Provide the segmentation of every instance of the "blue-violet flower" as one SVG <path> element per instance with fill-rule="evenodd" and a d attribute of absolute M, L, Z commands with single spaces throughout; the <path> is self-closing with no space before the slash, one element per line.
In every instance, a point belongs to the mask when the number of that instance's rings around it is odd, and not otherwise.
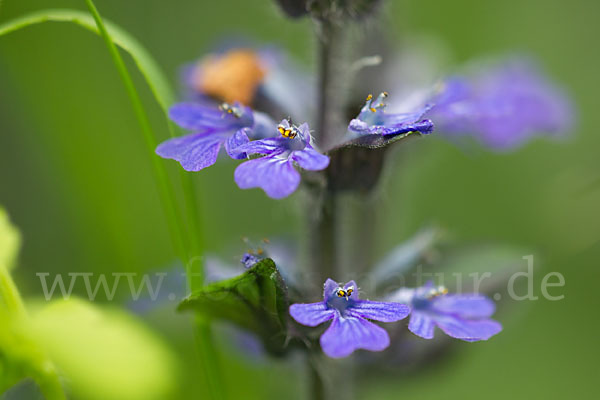
<path fill-rule="evenodd" d="M 422 119 L 423 115 L 432 107 L 428 104 L 413 112 L 407 113 L 387 113 L 385 110 L 386 106 L 385 99 L 388 95 L 387 92 L 382 92 L 375 100 L 371 94 L 368 97 L 358 116 L 349 123 L 348 131 L 356 135 L 365 135 L 372 134 L 390 137 L 411 132 L 419 132 L 423 134 L 428 134 L 432 132 L 434 128 L 432 121 L 428 119 Z"/>
<path fill-rule="evenodd" d="M 216 162 L 220 149 L 223 145 L 231 158 L 242 159 L 247 156 L 243 153 L 233 151 L 238 147 L 253 138 L 264 137 L 264 133 L 274 124 L 267 115 L 257 112 L 253 112 L 248 106 L 243 106 L 238 103 L 231 105 L 223 102 L 219 107 L 196 103 L 179 103 L 170 108 L 169 117 L 181 127 L 195 132 L 182 137 L 173 138 L 164 142 L 157 147 L 156 152 L 160 157 L 177 160 L 186 171 L 197 171 L 212 165 Z"/>
<path fill-rule="evenodd" d="M 288 120 L 283 120 L 277 128 L 282 136 L 253 141 L 238 147 L 236 151 L 247 155 L 260 154 L 265 156 L 249 160 L 239 165 L 235 171 L 234 176 L 236 182 L 240 188 L 245 189 L 258 187 L 264 190 L 269 197 L 276 199 L 287 197 L 297 189 L 301 178 L 299 173 L 294 166 L 294 162 L 306 170 L 318 171 L 326 168 L 329 163 L 329 157 L 316 151 L 311 143 L 311 137 L 308 125 L 305 123 L 298 127 L 291 125 Z"/>
<path fill-rule="evenodd" d="M 290 306 L 289 312 L 294 319 L 301 324 L 313 327 L 330 320 L 333 322 L 320 338 L 320 344 L 325 354 L 333 358 L 341 358 L 349 355 L 359 348 L 372 351 L 381 351 L 389 346 L 390 340 L 387 332 L 382 328 L 369 321 L 394 322 L 405 318 L 410 312 L 409 307 L 403 304 L 388 302 L 379 302 L 359 299 L 357 286 L 355 282 L 351 281 L 342 286 L 329 278 L 324 285 L 324 301 L 308 304 L 294 304 Z"/>
<path fill-rule="evenodd" d="M 573 111 L 568 97 L 538 70 L 533 63 L 523 60 L 513 60 L 504 63 L 481 69 L 468 76 L 457 76 L 446 80 L 441 91 L 429 101 L 436 104 L 426 116 L 432 119 L 439 131 L 455 136 L 466 135 L 474 137 L 488 147 L 498 150 L 502 150 L 514 148 L 537 136 L 545 135 L 554 136 L 567 132 L 573 123 Z"/>
<path fill-rule="evenodd" d="M 448 336 L 466 341 L 473 341 L 486 340 L 503 330 L 501 324 L 494 320 L 490 319 L 495 310 L 495 303 L 485 296 L 476 294 L 447 294 L 447 290 L 443 287 L 435 287 L 432 282 L 427 282 L 424 286 L 414 289 L 403 288 L 391 296 L 389 300 L 403 302 L 411 306 L 411 314 L 408 329 L 416 335 L 426 339 L 432 339 L 434 335 L 434 329 L 436 325 Z"/>

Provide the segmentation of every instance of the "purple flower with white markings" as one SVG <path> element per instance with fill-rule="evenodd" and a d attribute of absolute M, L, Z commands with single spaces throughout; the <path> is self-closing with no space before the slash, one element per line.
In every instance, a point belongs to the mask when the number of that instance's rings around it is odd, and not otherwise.
<path fill-rule="evenodd" d="M 428 134 L 433 131 L 434 126 L 431 120 L 422 118 L 425 113 L 430 110 L 431 105 L 426 105 L 413 112 L 405 113 L 389 113 L 385 111 L 386 106 L 385 99 L 388 95 L 387 92 L 383 92 L 374 100 L 372 94 L 368 96 L 366 101 L 358 116 L 349 123 L 348 131 L 356 135 L 381 135 L 385 137 L 390 137 L 411 132 L 418 132 L 422 134 Z"/>
<path fill-rule="evenodd" d="M 186 171 L 197 171 L 212 165 L 216 162 L 220 149 L 224 146 L 227 153 L 231 158 L 240 159 L 247 157 L 244 153 L 236 152 L 236 148 L 248 142 L 253 138 L 264 137 L 266 132 L 275 124 L 266 115 L 253 111 L 248 107 L 237 104 L 231 105 L 224 103 L 217 107 L 212 105 L 193 103 L 179 103 L 170 108 L 169 117 L 181 127 L 195 132 L 182 137 L 172 138 L 162 143 L 157 147 L 156 152 L 160 157 L 177 160 Z"/>
<path fill-rule="evenodd" d="M 458 76 L 447 80 L 439 94 L 431 100 L 435 105 L 427 114 L 435 123 L 439 131 L 454 136 L 472 136 L 490 148 L 501 150 L 514 148 L 537 136 L 556 136 L 567 132 L 573 124 L 573 114 L 572 107 L 566 95 L 541 73 L 532 62 L 521 60 L 514 60 L 490 67 L 482 68 L 467 76 Z"/>
<path fill-rule="evenodd" d="M 320 342 L 322 349 L 331 358 L 342 358 L 348 356 L 356 350 L 361 349 L 372 351 L 381 351 L 389 346 L 390 340 L 387 332 L 382 328 L 369 321 L 394 322 L 405 318 L 410 312 L 409 306 L 393 302 L 379 302 L 359 299 L 357 286 L 355 282 L 351 281 L 342 286 L 329 278 L 324 285 L 324 301 L 308 304 L 291 304 L 289 311 L 291 316 L 301 324 L 314 327 L 332 319 L 331 324 L 321 337 Z"/>
<path fill-rule="evenodd" d="M 306 170 L 316 171 L 324 169 L 329 165 L 329 157 L 318 152 L 312 145 L 308 124 L 305 123 L 298 127 L 289 124 L 288 120 L 283 120 L 277 128 L 282 135 L 278 137 L 272 137 L 247 143 L 237 148 L 236 151 L 246 155 L 261 154 L 265 156 L 250 160 L 239 165 L 235 171 L 234 178 L 240 188 L 245 189 L 260 187 L 270 197 L 276 199 L 287 197 L 297 189 L 301 179 L 300 174 L 294 167 L 294 163 Z"/>
<path fill-rule="evenodd" d="M 414 289 L 403 288 L 391 296 L 390 300 L 402 302 L 411 305 L 411 314 L 408 329 L 416 335 L 426 339 L 433 339 L 435 326 L 439 327 L 448 336 L 466 341 L 475 341 L 486 340 L 502 331 L 501 324 L 490 318 L 495 310 L 495 304 L 486 296 L 475 294 L 447 294 L 447 290 L 443 287 L 434 287 L 433 282 L 427 282 L 424 286 Z"/>

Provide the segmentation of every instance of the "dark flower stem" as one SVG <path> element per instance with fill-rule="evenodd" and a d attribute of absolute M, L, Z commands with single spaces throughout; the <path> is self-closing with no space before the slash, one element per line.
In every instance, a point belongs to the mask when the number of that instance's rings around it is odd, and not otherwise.
<path fill-rule="evenodd" d="M 325 151 L 335 145 L 346 131 L 344 112 L 346 100 L 346 90 L 348 83 L 345 77 L 346 69 L 345 56 L 346 50 L 345 43 L 348 36 L 342 20 L 333 16 L 325 16 L 316 20 L 318 47 L 318 84 L 316 126 L 315 134 L 321 149 Z M 339 234 L 339 196 L 330 181 L 336 177 L 325 171 L 321 185 L 310 192 L 311 198 L 307 210 L 309 257 L 311 272 L 310 282 L 315 288 L 315 296 L 320 294 L 322 288 L 313 282 L 324 282 L 327 277 L 338 281 L 344 275 L 338 258 Z M 311 399 L 321 399 L 334 395 L 338 380 L 336 374 L 330 374 L 327 368 L 321 368 L 326 361 L 318 357 L 308 357 L 311 387 L 309 395 Z M 332 378 L 324 380 L 320 373 L 327 373 L 327 378 Z"/>
<path fill-rule="evenodd" d="M 328 134 L 327 128 L 331 126 L 327 108 L 330 104 L 328 93 L 330 90 L 329 85 L 329 81 L 332 57 L 331 52 L 333 38 L 331 33 L 333 29 L 329 21 L 325 20 L 320 23 L 321 31 L 318 40 L 318 97 L 317 101 L 318 106 L 317 119 L 317 134 L 323 143 L 326 141 Z"/>
<path fill-rule="evenodd" d="M 326 150 L 332 147 L 338 141 L 345 131 L 344 116 L 345 96 L 347 84 L 345 80 L 345 37 L 343 21 L 334 17 L 326 16 L 316 20 L 318 48 L 318 84 L 316 126 L 315 133 L 321 150 Z M 340 271 L 336 255 L 337 239 L 336 241 L 338 197 L 329 181 L 332 177 L 325 170 L 323 183 L 321 187 L 312 193 L 312 200 L 309 213 L 310 235 L 310 250 L 313 279 L 323 282 L 327 278 L 337 279 Z"/>
<path fill-rule="evenodd" d="M 336 195 L 325 188 L 311 200 L 313 203 L 307 207 L 312 210 L 313 215 L 308 215 L 309 220 L 309 261 L 312 273 L 310 279 L 311 282 L 324 282 L 327 278 L 336 279 L 337 274 L 336 237 L 336 205 L 337 199 Z M 321 295 L 321 287 L 316 284 L 314 294 Z"/>
<path fill-rule="evenodd" d="M 348 83 L 346 79 L 348 70 L 344 69 L 347 50 L 345 44 L 348 35 L 343 22 L 326 19 L 320 19 L 318 23 L 318 80 L 317 117 L 316 134 L 319 140 L 319 144 L 322 150 L 328 150 L 340 140 L 341 136 L 346 130 L 344 122 L 344 112 Z"/>

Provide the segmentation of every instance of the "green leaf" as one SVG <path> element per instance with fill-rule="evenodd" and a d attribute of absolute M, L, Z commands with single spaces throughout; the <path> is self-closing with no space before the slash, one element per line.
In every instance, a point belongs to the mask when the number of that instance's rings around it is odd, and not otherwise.
<path fill-rule="evenodd" d="M 21 236 L 19 232 L 10 222 L 8 215 L 4 209 L 0 207 L 0 268 L 6 268 L 10 270 L 14 267 L 21 245 Z"/>
<path fill-rule="evenodd" d="M 66 400 L 55 366 L 42 349 L 39 344 L 34 338 L 27 318 L 23 315 L 15 315 L 0 307 L 0 394 L 8 389 L 19 381 L 29 377 L 34 379 L 47 400 Z"/>
<path fill-rule="evenodd" d="M 283 352 L 286 338 L 287 316 L 289 304 L 287 296 L 287 288 L 272 259 L 263 259 L 239 276 L 210 284 L 192 294 L 180 303 L 178 310 L 193 310 L 205 317 L 231 322 L 258 335 L 262 339 L 265 346 L 271 352 L 278 354 Z"/>
<path fill-rule="evenodd" d="M 163 340 L 134 315 L 115 308 L 99 306 L 77 298 L 32 305 L 31 317 L 26 326 L 30 336 L 59 369 L 75 398 L 91 400 L 149 400 L 170 398 L 178 371 L 178 365 L 175 357 Z"/>
<path fill-rule="evenodd" d="M 170 105 L 174 102 L 174 96 L 170 86 L 163 74 L 158 65 L 143 46 L 133 37 L 115 24 L 105 20 L 105 24 L 108 32 L 115 43 L 124 50 L 129 53 L 132 58 L 145 79 L 160 106 L 166 111 Z M 96 24 L 90 15 L 81 11 L 66 9 L 48 9 L 27 14 L 23 16 L 4 23 L 0 25 L 0 36 L 36 24 L 50 21 L 59 22 L 72 22 L 88 30 L 98 34 L 98 30 Z"/>

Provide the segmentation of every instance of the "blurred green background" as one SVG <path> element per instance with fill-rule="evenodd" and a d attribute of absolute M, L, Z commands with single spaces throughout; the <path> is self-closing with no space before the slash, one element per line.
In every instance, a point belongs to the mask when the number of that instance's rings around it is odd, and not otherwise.
<path fill-rule="evenodd" d="M 448 45 L 457 64 L 481 55 L 518 51 L 532 53 L 572 95 L 579 110 L 579 127 L 567 143 L 538 140 L 511 154 L 491 154 L 484 151 L 466 152 L 438 138 L 409 142 L 404 161 L 385 179 L 387 185 L 379 205 L 386 224 L 382 229 L 381 249 L 388 249 L 426 223 L 435 220 L 464 241 L 494 241 L 528 247 L 537 257 L 536 295 L 544 272 L 559 271 L 567 278 L 562 302 L 539 301 L 518 304 L 520 317 L 499 314 L 506 330 L 488 343 L 456 343 L 458 351 L 418 375 L 399 374 L 358 388 L 361 399 L 506 398 L 593 398 L 600 374 L 599 315 L 600 297 L 596 294 L 600 248 L 600 177 L 597 96 L 600 55 L 598 48 L 600 3 L 586 0 L 433 1 L 392 0 L 383 22 L 392 39 L 417 32 L 439 36 Z M 47 22 L 0 38 L 0 201 L 24 235 L 24 246 L 15 278 L 25 297 L 41 296 L 37 272 L 132 272 L 165 268 L 175 260 L 140 132 L 122 85 L 100 38 L 71 24 Z M 146 46 L 175 84 L 180 65 L 198 57 L 223 35 L 239 34 L 283 46 L 308 63 L 312 58 L 313 42 L 310 22 L 285 20 L 271 1 L 225 0 L 214 1 L 104 0 L 96 2 L 102 15 L 128 30 Z M 300 226 L 298 204 L 291 200 L 274 202 L 258 190 L 240 191 L 232 180 L 234 163 L 225 162 L 194 176 L 203 206 L 203 223 L 207 250 L 224 253 L 243 236 L 258 238 L 294 233 Z M 251 360 L 223 347 L 223 364 L 232 393 L 244 399 L 301 398 L 303 390 L 289 389 L 302 384 L 301 369 L 289 364 Z M 172 346 L 182 368 L 173 398 L 202 398 L 192 349 L 193 343 L 184 317 L 173 316 L 170 309 L 148 315 L 148 323 Z M 4 0 L 0 6 L 0 22 L 46 7 L 84 8 L 83 0 Z M 166 126 L 159 109 L 130 60 L 126 57 L 152 116 L 154 126 L 166 138 Z M 168 163 L 171 172 L 175 172 L 175 162 Z"/>

